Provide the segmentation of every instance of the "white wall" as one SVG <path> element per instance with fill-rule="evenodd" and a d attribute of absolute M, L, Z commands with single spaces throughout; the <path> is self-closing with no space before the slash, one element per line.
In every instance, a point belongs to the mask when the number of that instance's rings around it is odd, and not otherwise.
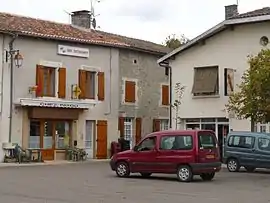
<path fill-rule="evenodd" d="M 265 22 L 263 23 L 236 26 L 234 30 L 227 30 L 216 35 L 206 40 L 204 45 L 197 45 L 177 55 L 175 60 L 171 61 L 172 70 L 173 72 L 172 77 L 173 87 L 177 82 L 181 82 L 186 87 L 181 107 L 180 114 L 182 118 L 218 117 L 226 117 L 226 112 L 224 111 L 228 98 L 229 97 L 224 96 L 224 68 L 229 68 L 236 69 L 235 78 L 235 83 L 239 83 L 243 73 L 248 67 L 247 56 L 251 54 L 256 54 L 263 48 L 259 43 L 261 36 L 267 36 L 270 40 L 270 22 Z M 220 98 L 201 98 L 194 99 L 191 94 L 193 83 L 194 72 L 194 67 L 206 66 L 210 66 L 213 65 L 219 65 L 219 86 Z M 250 126 L 249 121 L 239 121 L 234 119 L 230 122 L 232 130 L 249 130 Z M 173 96 L 173 102 L 174 100 L 174 95 Z"/>
<path fill-rule="evenodd" d="M 112 140 L 116 140 L 118 136 L 118 124 L 119 86 L 119 53 L 118 49 L 112 49 L 99 46 L 88 46 L 77 44 L 45 40 L 41 40 L 30 38 L 18 38 L 14 43 L 14 49 L 19 49 L 24 58 L 22 67 L 18 68 L 14 67 L 14 101 L 20 98 L 27 98 L 31 97 L 28 92 L 28 88 L 35 85 L 36 81 L 36 65 L 43 61 L 61 62 L 66 69 L 67 67 L 67 76 L 66 99 L 71 99 L 71 84 L 78 84 L 78 71 L 82 64 L 83 65 L 96 67 L 105 73 L 105 101 L 100 103 L 90 110 L 84 112 L 80 117 L 78 125 L 78 136 L 85 137 L 85 120 L 108 120 L 108 147 Z M 3 110 L 1 116 L 1 147 L 3 142 L 7 142 L 8 140 L 9 128 L 8 118 L 9 112 L 9 81 L 10 75 L 8 63 L 3 64 L 4 72 L 4 79 L 2 83 L 4 85 L 3 106 Z M 90 56 L 88 59 L 82 58 L 58 55 L 57 52 L 57 44 L 72 46 L 90 48 Z M 22 139 L 22 110 L 16 108 L 13 112 L 12 142 L 16 142 L 21 143 Z M 8 49 L 10 38 L 5 40 L 4 48 Z M 82 145 L 85 143 L 79 143 Z"/>

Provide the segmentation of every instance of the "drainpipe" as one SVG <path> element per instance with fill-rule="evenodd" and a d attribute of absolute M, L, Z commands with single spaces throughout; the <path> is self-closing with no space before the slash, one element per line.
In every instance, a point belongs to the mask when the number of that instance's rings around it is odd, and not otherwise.
<path fill-rule="evenodd" d="M 111 114 L 112 104 L 112 48 L 110 48 L 110 55 L 109 64 L 109 68 L 110 82 L 109 81 L 110 85 L 109 97 L 110 101 L 109 106 L 109 111 L 105 113 L 105 115 L 109 115 Z"/>
<path fill-rule="evenodd" d="M 170 66 L 168 61 L 164 61 L 158 64 L 160 65 L 160 66 L 165 68 L 165 74 L 168 75 L 169 75 L 169 101 L 170 105 L 169 110 L 169 126 L 171 130 L 172 126 L 172 70 L 171 66 Z"/>
<path fill-rule="evenodd" d="M 13 80 L 14 64 L 14 58 L 13 54 L 14 50 L 13 44 L 16 39 L 18 36 L 18 35 L 11 33 L 10 33 L 12 36 L 12 38 L 10 42 L 9 43 L 9 51 L 8 51 L 10 58 L 10 102 L 9 109 L 9 137 L 8 141 L 11 142 L 12 130 L 12 122 L 13 104 L 13 82 L 14 84 Z"/>

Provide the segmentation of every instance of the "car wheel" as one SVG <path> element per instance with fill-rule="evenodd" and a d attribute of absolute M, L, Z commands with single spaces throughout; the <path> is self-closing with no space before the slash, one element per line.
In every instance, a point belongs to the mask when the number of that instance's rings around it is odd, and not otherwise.
<path fill-rule="evenodd" d="M 206 181 L 210 181 L 214 178 L 215 174 L 214 172 L 212 173 L 204 173 L 199 176 L 203 179 L 202 180 Z"/>
<path fill-rule="evenodd" d="M 233 158 L 230 158 L 227 163 L 227 169 L 231 172 L 238 172 L 240 168 L 240 166 L 238 160 Z"/>
<path fill-rule="evenodd" d="M 191 168 L 187 165 L 181 165 L 183 166 L 179 166 L 177 172 L 177 179 L 181 182 L 188 182 L 192 181 L 193 177 L 193 174 Z"/>
<path fill-rule="evenodd" d="M 125 162 L 118 162 L 116 166 L 116 173 L 118 177 L 128 177 L 130 174 L 130 170 L 128 164 Z"/>
<path fill-rule="evenodd" d="M 153 174 L 151 173 L 140 173 L 142 177 L 146 178 L 151 176 Z"/>
<path fill-rule="evenodd" d="M 249 166 L 245 166 L 246 171 L 249 172 L 255 172 L 253 171 L 257 168 Z"/>

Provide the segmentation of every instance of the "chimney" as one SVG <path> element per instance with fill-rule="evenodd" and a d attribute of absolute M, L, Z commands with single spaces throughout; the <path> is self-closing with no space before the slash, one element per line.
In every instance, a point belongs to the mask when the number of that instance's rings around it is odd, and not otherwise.
<path fill-rule="evenodd" d="M 86 10 L 79 10 L 81 11 L 76 11 L 72 12 L 71 18 L 72 24 L 72 25 L 83 28 L 88 29 L 92 28 L 91 27 L 91 16 L 90 11 Z"/>
<path fill-rule="evenodd" d="M 238 15 L 238 5 L 235 4 L 231 5 L 225 6 L 225 20 L 227 20 Z"/>

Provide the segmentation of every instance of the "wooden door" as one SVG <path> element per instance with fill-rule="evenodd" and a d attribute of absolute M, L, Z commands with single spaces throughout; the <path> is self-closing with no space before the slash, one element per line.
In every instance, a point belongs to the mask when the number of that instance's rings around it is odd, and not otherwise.
<path fill-rule="evenodd" d="M 97 123 L 97 147 L 96 158 L 99 159 L 106 159 L 107 157 L 107 121 L 105 120 L 98 120 Z"/>
<path fill-rule="evenodd" d="M 141 134 L 142 128 L 141 130 L 142 126 L 141 127 L 142 123 L 142 119 L 140 118 L 136 118 L 136 132 L 135 141 L 136 143 L 134 144 L 138 144 L 141 139 Z"/>
<path fill-rule="evenodd" d="M 41 130 L 41 146 L 42 156 L 43 160 L 54 160 L 55 144 L 55 122 L 53 121 L 42 121 Z"/>

